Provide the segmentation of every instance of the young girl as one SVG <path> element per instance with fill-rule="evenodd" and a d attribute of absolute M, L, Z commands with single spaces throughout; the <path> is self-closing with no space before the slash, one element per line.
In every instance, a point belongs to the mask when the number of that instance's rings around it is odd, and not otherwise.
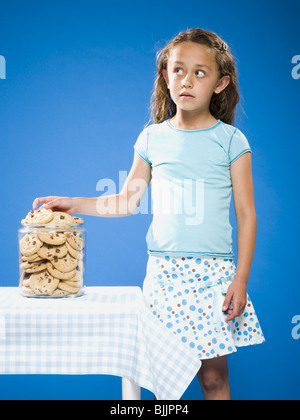
<path fill-rule="evenodd" d="M 245 346 L 264 342 L 263 334 L 247 291 L 247 286 L 254 253 L 256 237 L 256 218 L 252 174 L 251 150 L 248 141 L 241 131 L 233 126 L 236 106 L 239 99 L 234 59 L 226 43 L 216 34 L 199 29 L 193 29 L 176 36 L 157 56 L 157 76 L 151 103 L 153 122 L 145 128 L 136 141 L 133 165 L 123 188 L 120 194 L 96 198 L 45 197 L 36 199 L 33 204 L 34 211 L 41 202 L 45 207 L 72 213 L 109 217 L 129 216 L 135 212 L 151 181 L 154 213 L 152 223 L 147 234 L 148 252 L 149 256 L 143 290 L 146 301 L 155 316 L 186 345 L 188 351 L 196 352 L 202 363 L 198 376 L 206 400 L 227 400 L 231 398 L 228 374 L 227 355 L 236 352 L 236 346 Z M 237 238 L 238 260 L 235 267 L 232 243 L 232 228 L 229 221 L 229 208 L 232 192 L 237 220 Z"/>

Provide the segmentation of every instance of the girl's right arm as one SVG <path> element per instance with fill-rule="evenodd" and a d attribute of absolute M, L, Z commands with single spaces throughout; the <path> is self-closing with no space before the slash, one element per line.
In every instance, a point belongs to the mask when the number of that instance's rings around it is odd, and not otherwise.
<path fill-rule="evenodd" d="M 36 198 L 33 204 L 33 210 L 36 210 L 39 204 L 43 204 L 43 208 L 49 208 L 55 211 L 63 211 L 69 214 L 79 214 L 103 217 L 124 217 L 134 214 L 142 199 L 148 187 L 151 180 L 151 166 L 147 163 L 135 152 L 134 159 L 132 167 L 121 192 L 117 194 L 92 198 L 76 197 L 62 197 L 52 196 Z"/>

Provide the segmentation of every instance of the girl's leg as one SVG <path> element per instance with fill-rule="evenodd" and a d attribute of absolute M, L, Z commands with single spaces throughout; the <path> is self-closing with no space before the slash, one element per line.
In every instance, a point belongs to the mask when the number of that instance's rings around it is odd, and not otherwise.
<path fill-rule="evenodd" d="M 202 366 L 198 373 L 198 377 L 204 396 L 204 400 L 231 400 L 231 396 L 229 382 L 228 366 L 227 361 L 227 355 L 222 357 L 216 358 L 202 361 Z"/>

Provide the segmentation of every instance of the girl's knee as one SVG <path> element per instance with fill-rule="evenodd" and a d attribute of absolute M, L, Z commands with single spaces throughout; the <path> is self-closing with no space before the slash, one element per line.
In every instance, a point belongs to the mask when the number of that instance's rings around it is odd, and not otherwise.
<path fill-rule="evenodd" d="M 211 371 L 210 372 L 206 372 L 201 375 L 202 379 L 201 383 L 204 388 L 206 392 L 216 392 L 222 390 L 224 387 L 228 382 L 228 375 L 219 372 Z"/>
<path fill-rule="evenodd" d="M 227 385 L 229 380 L 228 375 L 228 368 L 227 364 L 219 364 L 209 363 L 203 365 L 198 374 L 199 380 L 201 384 L 205 391 L 210 393 L 217 392 L 223 389 L 225 385 Z"/>

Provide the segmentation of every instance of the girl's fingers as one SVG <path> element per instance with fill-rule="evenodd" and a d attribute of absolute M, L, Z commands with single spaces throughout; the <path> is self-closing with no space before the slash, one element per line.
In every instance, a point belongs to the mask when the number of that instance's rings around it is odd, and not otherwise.
<path fill-rule="evenodd" d="M 53 200 L 44 205 L 45 208 L 51 209 L 54 211 L 62 211 L 67 213 L 71 215 L 72 214 L 74 213 L 70 202 L 68 198 L 57 198 Z"/>
<path fill-rule="evenodd" d="M 33 204 L 33 210 L 36 210 L 39 204 L 44 204 L 40 207 L 43 208 L 50 209 L 54 211 L 62 211 L 67 213 L 71 215 L 75 212 L 74 211 L 72 199 L 65 197 L 49 196 L 51 197 L 40 197 L 35 200 Z"/>
<path fill-rule="evenodd" d="M 61 199 L 57 199 L 53 198 L 53 199 L 44 204 L 43 208 L 44 207 L 50 209 L 60 209 L 64 206 L 62 206 L 62 201 Z"/>
<path fill-rule="evenodd" d="M 222 310 L 225 312 L 227 312 L 230 307 L 230 303 L 232 298 L 232 294 L 228 292 L 225 299 Z"/>
<path fill-rule="evenodd" d="M 36 198 L 34 202 L 33 203 L 33 210 L 36 210 L 39 204 L 47 204 L 52 201 L 56 199 L 58 197 L 49 196 L 47 197 L 42 197 Z"/>
<path fill-rule="evenodd" d="M 55 200 L 51 201 L 47 203 L 44 203 L 42 207 L 42 208 L 46 208 L 51 209 L 54 207 Z"/>
<path fill-rule="evenodd" d="M 48 197 L 39 197 L 41 198 L 36 198 L 33 203 L 33 210 L 36 210 L 39 204 L 45 203 L 47 201 Z"/>
<path fill-rule="evenodd" d="M 226 322 L 228 322 L 236 318 L 241 316 L 243 314 L 245 307 L 243 304 L 236 304 L 236 308 L 235 306 L 232 310 L 228 310 L 227 313 L 229 315 L 226 320 Z"/>

